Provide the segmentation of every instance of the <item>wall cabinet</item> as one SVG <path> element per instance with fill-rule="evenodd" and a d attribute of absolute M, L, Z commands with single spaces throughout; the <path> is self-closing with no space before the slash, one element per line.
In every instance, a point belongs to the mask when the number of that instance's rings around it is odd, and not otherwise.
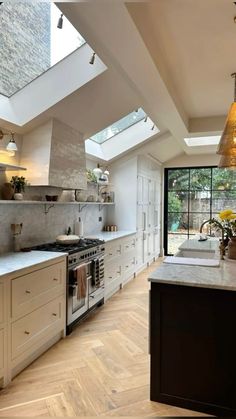
<path fill-rule="evenodd" d="M 66 302 L 66 258 L 62 256 L 53 261 L 45 262 L 37 265 L 37 269 L 32 267 L 21 271 L 20 275 L 16 273 L 7 275 L 2 277 L 0 283 L 0 385 L 3 387 L 17 374 L 53 344 L 65 335 L 66 320 L 65 316 L 66 310 L 65 306 Z"/>

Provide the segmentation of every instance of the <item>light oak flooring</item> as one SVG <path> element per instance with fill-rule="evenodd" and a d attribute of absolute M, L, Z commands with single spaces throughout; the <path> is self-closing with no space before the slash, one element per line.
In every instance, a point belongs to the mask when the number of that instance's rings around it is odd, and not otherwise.
<path fill-rule="evenodd" d="M 148 293 L 149 285 L 147 281 L 148 274 L 156 268 L 159 262 L 155 262 L 115 295 L 102 307 L 75 329 L 72 334 L 54 346 L 16 377 L 8 387 L 0 392 L 0 417 L 19 416 L 110 416 L 144 416 L 204 416 L 201 414 L 149 401 L 149 369 L 148 342 Z"/>

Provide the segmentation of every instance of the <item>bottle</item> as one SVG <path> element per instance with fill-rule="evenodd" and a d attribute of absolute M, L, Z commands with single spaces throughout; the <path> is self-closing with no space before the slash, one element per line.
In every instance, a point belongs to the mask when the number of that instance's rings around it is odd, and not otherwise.
<path fill-rule="evenodd" d="M 79 216 L 78 222 L 77 220 L 75 223 L 75 234 L 81 237 L 83 237 L 83 222 Z"/>

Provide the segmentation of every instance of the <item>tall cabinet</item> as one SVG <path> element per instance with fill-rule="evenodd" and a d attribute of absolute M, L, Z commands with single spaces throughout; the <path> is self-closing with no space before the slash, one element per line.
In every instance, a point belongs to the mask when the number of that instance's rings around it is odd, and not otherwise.
<path fill-rule="evenodd" d="M 161 167 L 152 160 L 147 157 L 141 156 L 136 157 L 117 162 L 111 168 L 112 183 L 116 192 L 116 205 L 109 215 L 109 222 L 117 224 L 119 230 L 131 230 L 136 231 L 136 271 L 140 269 L 160 254 L 160 234 L 161 212 Z"/>

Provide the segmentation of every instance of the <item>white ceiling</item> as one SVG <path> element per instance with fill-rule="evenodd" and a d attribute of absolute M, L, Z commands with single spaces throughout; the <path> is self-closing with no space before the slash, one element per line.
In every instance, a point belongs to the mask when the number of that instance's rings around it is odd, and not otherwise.
<path fill-rule="evenodd" d="M 229 75 L 236 70 L 234 54 L 236 43 L 236 25 L 233 20 L 236 11 L 236 7 L 231 0 L 146 0 L 133 2 L 103 0 L 103 1 L 83 1 L 59 3 L 57 5 L 84 37 L 108 68 L 105 72 L 59 102 L 24 126 L 20 132 L 26 132 L 53 116 L 83 133 L 85 139 L 139 107 L 143 108 L 166 137 L 162 142 L 158 137 L 149 144 L 149 153 L 161 161 L 165 161 L 184 151 L 188 154 L 206 152 L 203 146 L 190 151 L 184 142 L 185 137 L 199 134 L 210 135 L 219 133 L 223 128 L 225 117 L 233 95 L 233 83 Z M 215 146 L 207 147 L 207 152 L 215 152 Z"/>

